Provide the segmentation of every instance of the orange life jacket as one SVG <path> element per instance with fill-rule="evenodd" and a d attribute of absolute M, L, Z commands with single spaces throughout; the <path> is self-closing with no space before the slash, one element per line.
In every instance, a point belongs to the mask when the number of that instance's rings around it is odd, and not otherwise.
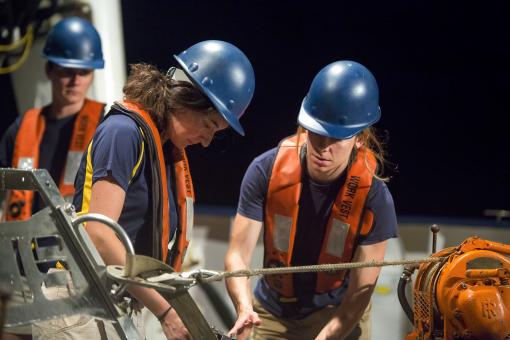
<path fill-rule="evenodd" d="M 264 238 L 265 250 L 264 267 L 291 266 L 294 242 L 298 223 L 299 206 L 302 183 L 301 151 L 306 141 L 306 133 L 285 138 L 279 146 L 270 177 L 265 207 L 264 225 L 265 229 Z M 371 152 L 364 148 L 358 148 L 354 162 L 347 170 L 347 174 L 345 182 L 340 189 L 332 208 L 326 227 L 326 232 L 320 252 L 318 264 L 325 264 L 351 262 L 354 253 L 356 240 L 360 234 L 365 235 L 369 233 L 373 222 L 373 214 L 369 209 L 365 209 L 365 204 L 372 182 L 373 175 L 367 168 L 367 164 L 374 172 L 376 168 L 375 158 Z M 264 278 L 269 286 L 280 294 L 283 299 L 288 298 L 295 299 L 292 273 L 282 275 L 269 275 Z M 317 276 L 316 293 L 325 293 L 341 286 L 346 273 L 342 272 L 319 272 Z"/>
<path fill-rule="evenodd" d="M 179 217 L 178 229 L 176 237 L 176 243 L 172 250 L 172 266 L 176 271 L 180 271 L 186 250 L 189 244 L 193 222 L 193 213 L 194 191 L 187 157 L 184 149 L 173 148 L 173 157 L 175 173 L 175 184 Z M 167 262 L 167 258 L 169 249 L 170 222 L 168 190 L 165 160 L 161 139 L 157 128 L 149 114 L 134 103 L 123 101 L 125 102 L 116 103 L 126 110 L 141 117 L 149 128 L 148 132 L 142 129 L 144 140 L 148 143 L 153 142 L 159 168 L 159 176 L 155 176 L 159 182 L 153 190 L 159 190 L 160 202 L 154 202 L 158 207 L 159 220 L 161 224 L 157 226 L 160 232 L 153 235 L 153 237 L 160 237 L 157 243 L 161 244 L 161 252 L 159 252 L 162 261 Z M 146 136 L 147 132 L 152 136 Z M 157 160 L 150 160 L 154 162 Z"/>
<path fill-rule="evenodd" d="M 65 165 L 60 176 L 59 185 L 59 189 L 62 195 L 67 201 L 71 200 L 74 193 L 74 180 L 81 161 L 82 155 L 91 139 L 102 116 L 104 104 L 89 99 L 85 99 L 84 105 L 77 115 L 74 125 L 70 144 Z M 39 163 L 39 150 L 45 129 L 45 118 L 41 113 L 41 108 L 35 108 L 27 111 L 23 117 L 15 141 L 12 163 L 12 167 L 22 169 L 34 169 L 38 167 Z M 7 206 L 5 210 L 5 217 L 7 221 L 20 220 L 25 220 L 31 217 L 34 192 L 32 191 L 12 190 L 7 201 Z"/>

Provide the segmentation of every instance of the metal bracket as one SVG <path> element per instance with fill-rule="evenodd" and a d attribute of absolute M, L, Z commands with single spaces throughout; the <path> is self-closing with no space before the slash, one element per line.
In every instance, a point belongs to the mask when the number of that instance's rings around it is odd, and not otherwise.
<path fill-rule="evenodd" d="M 189 272 L 175 273 L 173 268 L 166 264 L 153 258 L 141 255 L 135 255 L 127 254 L 127 266 L 107 266 L 107 274 L 111 279 L 124 284 L 135 284 L 154 289 L 160 292 L 170 303 L 173 306 L 190 333 L 193 339 L 227 339 L 228 337 L 219 333 L 213 328 L 209 324 L 188 292 L 189 288 L 198 283 L 198 278 L 205 276 L 216 275 L 218 272 L 205 270 L 196 270 Z"/>

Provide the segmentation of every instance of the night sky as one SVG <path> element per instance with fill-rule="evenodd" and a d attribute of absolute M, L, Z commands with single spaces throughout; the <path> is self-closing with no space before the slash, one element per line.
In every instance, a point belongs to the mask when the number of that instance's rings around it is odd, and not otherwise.
<path fill-rule="evenodd" d="M 301 4 L 296 1 L 152 1 L 122 0 L 127 63 L 146 62 L 165 69 L 176 64 L 171 56 L 202 40 L 219 39 L 233 43 L 246 53 L 253 65 L 256 77 L 255 94 L 251 105 L 241 120 L 247 135 L 241 138 L 231 130 L 220 134 L 209 148 L 191 147 L 189 153 L 198 205 L 235 207 L 242 177 L 246 168 L 254 157 L 277 144 L 279 140 L 295 131 L 297 115 L 302 101 L 314 76 L 321 68 L 334 61 L 345 59 L 360 62 L 372 71 L 379 84 L 382 119 L 376 126 L 382 136 L 386 136 L 388 157 L 395 169 L 388 173 L 392 178 L 389 184 L 399 215 L 439 216 L 463 218 L 480 218 L 485 208 L 509 209 L 510 177 L 508 154 L 510 144 L 508 131 L 510 58 L 510 3 L 506 1 L 310 1 Z"/>

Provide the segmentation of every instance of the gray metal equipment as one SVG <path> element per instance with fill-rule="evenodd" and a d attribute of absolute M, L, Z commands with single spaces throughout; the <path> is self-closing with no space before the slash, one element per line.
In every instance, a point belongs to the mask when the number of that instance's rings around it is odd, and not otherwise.
<path fill-rule="evenodd" d="M 61 316 L 84 314 L 111 321 L 122 339 L 137 339 L 141 338 L 128 315 L 114 304 L 105 273 L 105 265 L 83 228 L 81 224 L 72 223 L 76 216 L 73 206 L 65 202 L 54 182 L 46 170 L 34 170 L 0 169 L 0 190 L 37 190 L 47 207 L 26 221 L 5 222 L 0 224 L 0 286 L 11 294 L 6 313 L 5 328 L 21 326 Z M 43 288 L 68 284 L 69 297 L 49 299 L 44 295 Z M 44 265 L 57 262 L 66 269 L 47 273 Z M 36 246 L 52 238 L 49 246 Z"/>
<path fill-rule="evenodd" d="M 139 277 L 145 273 L 149 276 L 173 272 L 172 268 L 159 261 L 134 254 L 133 246 L 123 229 L 114 221 L 105 216 L 97 214 L 89 214 L 77 217 L 73 206 L 65 202 L 54 182 L 46 170 L 34 170 L 0 169 L 0 190 L 37 190 L 47 207 L 34 215 L 28 221 L 0 223 L 0 289 L 10 294 L 10 300 L 7 307 L 4 326 L 7 328 L 28 325 L 35 322 L 63 316 L 82 314 L 111 321 L 122 339 L 142 339 L 126 311 L 120 307 L 121 296 L 127 283 L 145 285 Z M 185 273 L 174 273 L 175 279 L 149 286 L 156 289 L 172 304 L 191 334 L 193 339 L 229 339 L 210 327 L 188 292 L 189 287 L 198 282 L 192 275 L 186 277 Z M 82 223 L 89 220 L 99 221 L 114 229 L 128 252 L 126 268 L 115 266 L 106 267 L 83 227 Z M 45 297 L 44 288 L 67 285 L 69 295 L 65 297 L 51 298 Z M 54 264 L 58 262 L 61 270 L 47 272 L 47 263 Z M 111 279 L 115 280 L 121 285 L 116 287 Z"/>

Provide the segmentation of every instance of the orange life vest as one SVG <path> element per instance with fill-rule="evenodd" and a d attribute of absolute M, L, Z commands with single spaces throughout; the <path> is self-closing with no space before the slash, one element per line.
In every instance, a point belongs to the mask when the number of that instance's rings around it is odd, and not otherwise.
<path fill-rule="evenodd" d="M 172 265 L 175 270 L 180 271 L 186 250 L 189 244 L 193 222 L 193 213 L 194 191 L 187 157 L 184 149 L 173 148 L 173 157 L 175 173 L 175 184 L 179 217 L 178 229 L 176 237 L 176 243 L 172 250 Z M 159 182 L 153 190 L 160 190 L 159 194 L 160 200 L 153 204 L 157 204 L 160 224 L 158 227 L 160 232 L 152 237 L 160 237 L 157 243 L 161 244 L 161 252 L 159 252 L 162 261 L 167 262 L 169 247 L 170 223 L 168 191 L 165 160 L 161 138 L 156 126 L 149 114 L 134 103 L 125 101 L 116 104 L 133 114 L 137 114 L 146 124 L 149 128 L 148 132 L 142 129 L 144 140 L 148 143 L 153 142 L 159 168 Z M 147 132 L 152 136 L 146 136 Z"/>
<path fill-rule="evenodd" d="M 292 258 L 295 235 L 298 223 L 299 206 L 302 183 L 301 151 L 306 141 L 306 133 L 285 138 L 279 146 L 270 177 L 265 207 L 264 225 L 265 229 L 264 238 L 265 250 L 264 267 L 290 266 Z M 365 204 L 372 182 L 373 175 L 367 168 L 367 164 L 373 172 L 376 168 L 375 158 L 371 152 L 364 148 L 358 148 L 354 162 L 347 170 L 347 174 L 345 182 L 340 189 L 334 203 L 326 227 L 326 232 L 320 252 L 318 264 L 342 263 L 351 261 L 354 254 L 356 240 L 360 234 L 365 235 L 369 233 L 373 222 L 373 214 L 369 209 L 365 209 Z M 282 275 L 269 275 L 265 277 L 267 284 L 284 298 L 294 298 L 294 291 L 292 273 Z M 316 293 L 325 293 L 341 286 L 346 273 L 342 272 L 319 272 L 317 276 Z"/>
<path fill-rule="evenodd" d="M 62 195 L 67 201 L 71 200 L 74 193 L 74 180 L 81 161 L 82 155 L 91 139 L 102 116 L 104 104 L 89 99 L 85 99 L 84 105 L 77 115 L 74 125 L 70 144 L 65 165 L 60 177 L 59 184 L 59 189 Z M 26 170 L 38 168 L 39 163 L 39 149 L 45 130 L 45 118 L 41 113 L 41 108 L 35 108 L 27 111 L 23 117 L 16 138 L 13 152 L 12 167 Z M 31 217 L 34 192 L 32 191 L 12 190 L 7 201 L 7 206 L 5 210 L 5 217 L 7 221 L 20 220 L 25 220 Z"/>

